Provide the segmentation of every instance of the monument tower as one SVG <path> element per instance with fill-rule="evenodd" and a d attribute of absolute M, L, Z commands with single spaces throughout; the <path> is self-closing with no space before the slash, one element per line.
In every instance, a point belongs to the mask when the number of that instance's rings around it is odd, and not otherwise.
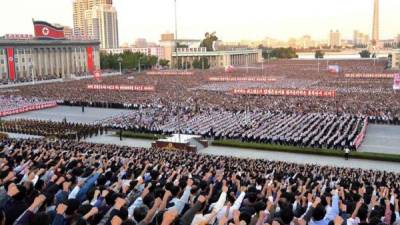
<path fill-rule="evenodd" d="M 375 47 L 379 40 L 379 0 L 374 0 L 374 8 L 373 21 L 372 38 L 372 43 Z"/>

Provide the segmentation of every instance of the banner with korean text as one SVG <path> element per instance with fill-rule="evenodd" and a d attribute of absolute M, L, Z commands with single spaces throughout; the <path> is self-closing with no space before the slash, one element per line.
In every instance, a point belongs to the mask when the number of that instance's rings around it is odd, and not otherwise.
<path fill-rule="evenodd" d="M 181 71 L 149 71 L 145 73 L 148 75 L 153 75 L 170 76 L 190 76 L 195 74 L 193 72 Z"/>
<path fill-rule="evenodd" d="M 273 82 L 277 80 L 278 79 L 273 78 L 263 77 L 209 77 L 208 81 L 223 82 Z"/>
<path fill-rule="evenodd" d="M 233 92 L 235 94 L 259 95 L 280 96 L 293 96 L 298 97 L 302 96 L 307 97 L 336 97 L 336 91 L 332 90 L 310 90 L 288 89 L 234 89 Z"/>
<path fill-rule="evenodd" d="M 396 90 L 400 90 L 400 74 L 395 74 L 394 77 L 393 89 Z"/>
<path fill-rule="evenodd" d="M 94 84 L 89 84 L 88 86 L 87 84 L 87 89 L 92 90 L 107 90 L 126 91 L 133 91 L 146 92 L 150 92 L 155 91 L 155 86 L 149 85 L 112 85 Z"/>
<path fill-rule="evenodd" d="M 38 110 L 55 107 L 57 106 L 57 102 L 55 101 L 49 101 L 51 102 L 35 103 L 31 104 L 15 108 L 11 109 L 7 109 L 2 111 L 0 111 L 0 117 L 18 114 L 27 112 L 32 111 Z"/>
<path fill-rule="evenodd" d="M 391 79 L 393 78 L 395 74 L 391 73 L 386 74 L 382 73 L 379 74 L 375 73 L 347 73 L 346 75 L 345 73 L 345 78 L 364 78 L 381 79 Z"/>

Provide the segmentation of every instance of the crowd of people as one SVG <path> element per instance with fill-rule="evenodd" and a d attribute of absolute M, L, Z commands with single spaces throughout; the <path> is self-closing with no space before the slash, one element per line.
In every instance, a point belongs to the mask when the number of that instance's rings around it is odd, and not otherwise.
<path fill-rule="evenodd" d="M 33 97 L 23 97 L 15 95 L 17 93 L 12 93 L 12 95 L 0 95 L 0 112 L 5 111 L 13 110 L 21 108 L 35 104 L 45 103 L 44 99 Z"/>
<path fill-rule="evenodd" d="M 65 121 L 61 122 L 47 121 L 32 120 L 24 119 L 19 119 L 15 120 L 0 120 L 0 131 L 4 132 L 15 133 L 19 133 L 33 135 L 38 136 L 59 138 L 66 139 L 75 139 L 79 140 L 88 138 L 93 136 L 102 135 L 106 131 L 106 127 L 98 125 L 87 124 L 73 123 Z"/>
<path fill-rule="evenodd" d="M 247 70 L 239 68 L 228 74 L 224 70 L 216 69 L 201 71 L 194 71 L 194 75 L 178 76 L 146 75 L 145 73 L 136 75 L 128 75 L 115 77 L 103 77 L 100 83 L 110 85 L 116 84 L 133 85 L 155 85 L 155 92 L 141 92 L 98 90 L 90 90 L 86 88 L 88 84 L 98 83 L 93 80 L 83 80 L 22 87 L 18 88 L 20 96 L 64 101 L 73 104 L 77 103 L 107 107 L 115 105 L 129 107 L 135 106 L 170 107 L 184 103 L 188 106 L 195 104 L 204 108 L 222 108 L 226 110 L 242 110 L 246 107 L 256 108 L 273 111 L 277 110 L 295 113 L 313 113 L 317 112 L 359 114 L 377 117 L 387 117 L 387 122 L 392 123 L 400 117 L 400 102 L 399 93 L 392 90 L 393 79 L 353 78 L 344 78 L 345 73 L 394 73 L 385 69 L 385 62 L 379 60 L 375 63 L 371 60 L 335 60 L 321 61 L 319 72 L 317 61 L 309 60 L 276 60 L 264 65 L 263 70 L 259 67 Z M 271 96 L 233 95 L 231 91 L 234 87 L 247 88 L 259 87 L 264 88 L 283 88 L 336 90 L 336 98 Z M 218 82 L 210 81 L 209 77 L 227 77 L 225 76 L 238 77 L 260 76 L 277 79 L 275 82 Z M 333 74 L 326 69 L 327 65 L 340 65 L 341 73 Z"/>
<path fill-rule="evenodd" d="M 153 148 L 147 149 L 61 140 L 50 142 L 43 139 L 26 140 L 6 139 L 0 142 L 0 224 L 5 225 L 74 225 L 78 224 L 121 225 L 149 224 L 156 225 L 204 225 L 209 224 L 230 225 L 397 225 L 400 221 L 399 211 L 400 175 L 390 172 L 298 164 L 262 160 L 221 157 L 181 151 L 165 151 Z"/>
<path fill-rule="evenodd" d="M 343 149 L 348 148 L 356 150 L 359 144 L 354 141 L 367 125 L 365 118 L 361 116 L 343 115 L 315 113 L 299 114 L 289 114 L 280 112 L 248 111 L 233 112 L 220 110 L 215 110 L 193 113 L 188 110 L 177 109 L 178 111 L 162 109 L 163 108 L 146 108 L 148 109 L 136 110 L 129 113 L 108 118 L 99 123 L 117 129 L 132 130 L 138 132 L 146 132 L 168 134 L 179 133 L 199 135 L 207 138 L 224 139 L 233 139 L 245 141 L 285 145 L 290 145 L 306 147 Z"/>

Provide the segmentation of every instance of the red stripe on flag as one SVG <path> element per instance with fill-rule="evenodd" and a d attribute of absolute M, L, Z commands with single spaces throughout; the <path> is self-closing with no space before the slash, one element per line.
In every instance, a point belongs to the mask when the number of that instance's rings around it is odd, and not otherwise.
<path fill-rule="evenodd" d="M 14 49 L 12 48 L 8 48 L 6 49 L 7 53 L 8 69 L 9 75 L 9 79 L 12 81 L 16 80 L 15 79 L 15 70 L 14 53 Z"/>
<path fill-rule="evenodd" d="M 87 52 L 87 60 L 88 72 L 93 75 L 94 73 L 94 60 L 93 51 L 93 47 L 88 47 L 86 48 Z"/>

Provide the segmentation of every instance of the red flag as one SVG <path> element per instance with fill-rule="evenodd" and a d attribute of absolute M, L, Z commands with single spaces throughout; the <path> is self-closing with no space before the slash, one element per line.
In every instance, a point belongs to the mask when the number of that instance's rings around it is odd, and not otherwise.
<path fill-rule="evenodd" d="M 42 21 L 33 21 L 34 25 L 35 37 L 39 39 L 65 39 L 64 30 L 64 28 L 62 27 L 57 27 L 50 24 L 46 22 Z"/>
<path fill-rule="evenodd" d="M 87 52 L 87 64 L 88 70 L 90 74 L 94 74 L 94 60 L 93 51 L 93 47 L 88 47 L 86 48 Z"/>
<path fill-rule="evenodd" d="M 15 79 L 15 70 L 14 53 L 14 49 L 12 48 L 8 48 L 6 49 L 7 53 L 7 59 L 8 65 L 9 79 L 12 81 L 16 80 Z"/>

